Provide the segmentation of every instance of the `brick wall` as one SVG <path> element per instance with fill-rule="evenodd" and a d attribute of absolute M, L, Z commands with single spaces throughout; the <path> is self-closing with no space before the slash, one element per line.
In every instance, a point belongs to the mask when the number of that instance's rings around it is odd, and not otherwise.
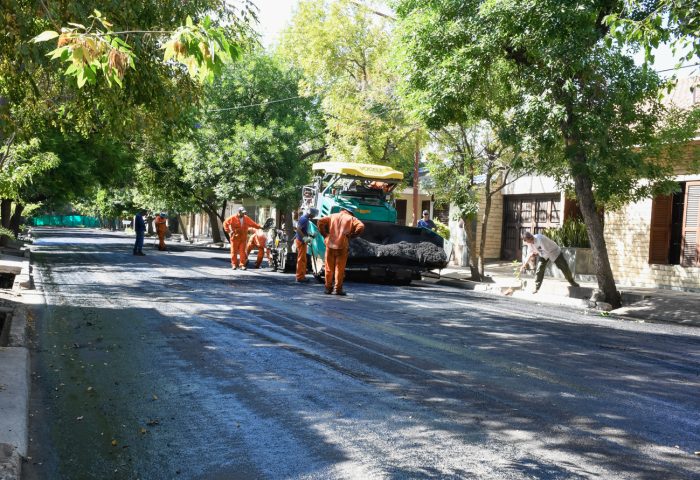
<path fill-rule="evenodd" d="M 694 267 L 682 267 L 678 265 L 652 265 L 648 264 L 649 252 L 651 209 L 651 199 L 628 205 L 619 211 L 605 213 L 605 237 L 612 269 L 616 281 L 619 285 L 693 291 L 700 291 L 700 268 Z"/>

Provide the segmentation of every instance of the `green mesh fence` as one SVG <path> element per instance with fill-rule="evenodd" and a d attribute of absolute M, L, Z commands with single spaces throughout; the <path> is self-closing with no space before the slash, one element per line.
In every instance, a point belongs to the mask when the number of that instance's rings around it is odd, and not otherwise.
<path fill-rule="evenodd" d="M 45 216 L 33 217 L 30 219 L 30 223 L 34 226 L 50 226 L 73 227 L 79 227 L 98 228 L 100 227 L 100 223 L 98 219 L 90 216 L 72 215 L 43 215 Z"/>

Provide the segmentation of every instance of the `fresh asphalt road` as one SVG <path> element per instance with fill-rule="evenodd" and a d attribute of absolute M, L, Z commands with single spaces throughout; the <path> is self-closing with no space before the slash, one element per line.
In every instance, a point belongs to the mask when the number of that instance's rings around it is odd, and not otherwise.
<path fill-rule="evenodd" d="M 23 467 L 25 479 L 308 479 L 441 478 L 508 479 L 542 478 L 669 479 L 700 479 L 700 382 L 700 330 L 687 327 L 632 322 L 423 283 L 407 287 L 349 283 L 347 298 L 324 295 L 321 284 L 296 285 L 292 276 L 261 270 L 231 271 L 227 251 L 179 247 L 168 253 L 148 249 L 145 257 L 131 256 L 131 238 L 115 233 L 73 229 L 38 229 L 33 256 L 36 286 L 44 292 L 47 306 L 35 316 L 30 429 L 30 457 Z"/>

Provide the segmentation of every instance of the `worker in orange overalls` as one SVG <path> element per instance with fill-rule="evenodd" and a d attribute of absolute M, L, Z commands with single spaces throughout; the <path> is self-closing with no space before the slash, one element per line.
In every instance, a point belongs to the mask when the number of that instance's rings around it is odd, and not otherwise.
<path fill-rule="evenodd" d="M 155 229 L 159 239 L 159 244 L 158 248 L 161 252 L 167 250 L 165 243 L 165 237 L 168 231 L 167 223 L 167 215 L 163 212 L 155 217 L 154 221 Z"/>
<path fill-rule="evenodd" d="M 224 221 L 223 226 L 224 230 L 229 236 L 231 248 L 231 259 L 232 269 L 236 269 L 240 266 L 242 270 L 247 270 L 247 264 L 246 248 L 247 240 L 247 233 L 250 228 L 258 229 L 262 227 L 246 215 L 246 211 L 243 207 L 239 207 L 237 215 L 233 215 Z"/>
<path fill-rule="evenodd" d="M 270 250 L 266 248 L 267 238 L 265 233 L 263 229 L 258 229 L 252 232 L 253 234 L 248 242 L 246 255 L 247 254 L 246 258 L 250 255 L 251 251 L 257 248 L 257 256 L 255 266 L 256 269 L 259 269 L 261 265 L 263 259 L 263 255 L 265 254 L 269 265 L 270 261 Z"/>
<path fill-rule="evenodd" d="M 345 274 L 345 268 L 349 252 L 349 239 L 360 235 L 364 230 L 364 224 L 354 216 L 355 205 L 343 203 L 339 212 L 322 218 L 318 221 L 318 229 L 325 239 L 326 252 L 325 257 L 325 294 L 332 294 L 335 280 L 335 295 L 347 295 L 343 289 L 343 282 Z"/>

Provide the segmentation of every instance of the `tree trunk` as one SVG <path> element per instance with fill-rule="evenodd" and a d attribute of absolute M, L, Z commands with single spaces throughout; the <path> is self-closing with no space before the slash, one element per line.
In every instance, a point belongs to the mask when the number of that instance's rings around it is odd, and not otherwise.
<path fill-rule="evenodd" d="M 605 301 L 612 305 L 614 309 L 621 306 L 620 296 L 617 290 L 610 264 L 604 236 L 603 226 L 597 211 L 596 204 L 594 199 L 591 179 L 586 175 L 581 174 L 574 176 L 575 189 L 580 210 L 586 224 L 591 246 L 598 285 L 605 297 Z"/>
<path fill-rule="evenodd" d="M 481 281 L 482 278 L 478 266 L 479 260 L 476 248 L 476 231 L 472 228 L 473 222 L 464 217 L 463 217 L 467 239 L 467 244 L 469 256 L 469 264 L 471 275 L 471 279 L 475 281 Z"/>
<path fill-rule="evenodd" d="M 219 219 L 218 212 L 214 208 L 208 207 L 203 210 L 207 213 L 209 219 L 212 235 L 212 239 L 214 243 L 223 243 L 222 235 L 221 234 L 221 230 L 219 227 Z M 228 236 L 225 237 L 228 239 Z"/>
<path fill-rule="evenodd" d="M 24 209 L 24 205 L 17 203 L 13 214 L 10 220 L 9 227 L 14 233 L 16 239 L 19 233 L 20 229 L 21 216 Z"/>
<path fill-rule="evenodd" d="M 294 239 L 294 231 L 293 218 L 292 211 L 291 210 L 283 212 L 284 226 L 285 226 L 284 230 L 287 238 L 287 245 L 289 250 L 291 251 L 291 247 Z"/>
<path fill-rule="evenodd" d="M 182 215 L 178 215 L 179 222 L 178 223 L 179 231 L 183 237 L 184 241 L 189 241 L 189 238 L 187 233 L 188 225 L 186 221 L 185 222 L 186 216 Z"/>
<path fill-rule="evenodd" d="M 482 218 L 481 233 L 479 242 L 478 261 L 478 266 L 480 278 L 483 279 L 485 275 L 484 274 L 485 249 L 488 221 L 492 200 L 491 184 L 492 178 L 492 174 L 489 169 L 486 174 L 484 196 L 485 194 L 485 204 Z"/>
<path fill-rule="evenodd" d="M 12 200 L 4 198 L 0 202 L 0 216 L 1 220 L 0 221 L 3 228 L 9 228 L 11 219 L 12 211 Z"/>
<path fill-rule="evenodd" d="M 147 216 L 145 220 L 147 229 L 147 233 L 148 235 L 152 235 L 154 234 L 153 223 L 154 217 L 150 216 Z"/>

